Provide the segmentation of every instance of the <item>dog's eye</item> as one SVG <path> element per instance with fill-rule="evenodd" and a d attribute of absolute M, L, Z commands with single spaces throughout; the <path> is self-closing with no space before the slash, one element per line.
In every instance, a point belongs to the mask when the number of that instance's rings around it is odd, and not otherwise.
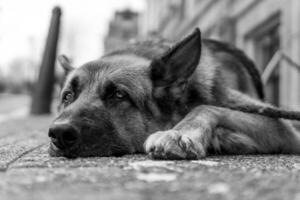
<path fill-rule="evenodd" d="M 113 95 L 114 98 L 119 99 L 124 99 L 126 97 L 126 93 L 120 90 L 116 90 Z"/>
<path fill-rule="evenodd" d="M 74 96 L 74 94 L 70 91 L 68 91 L 63 94 L 63 98 L 62 99 L 63 103 L 69 103 L 73 100 Z"/>

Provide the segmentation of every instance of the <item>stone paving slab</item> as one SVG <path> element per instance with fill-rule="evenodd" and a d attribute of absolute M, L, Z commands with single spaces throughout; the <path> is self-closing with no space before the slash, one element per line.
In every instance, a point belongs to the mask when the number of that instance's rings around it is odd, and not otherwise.
<path fill-rule="evenodd" d="M 2 171 L 0 171 L 0 199 L 7 200 L 21 199 L 40 200 L 55 199 L 59 200 L 74 199 L 112 199 L 148 199 L 190 199 L 285 199 L 300 200 L 300 156 L 292 155 L 278 155 L 228 156 L 214 156 L 198 161 L 154 161 L 143 155 L 132 155 L 121 157 L 84 158 L 76 159 L 57 158 L 49 157 L 47 152 L 48 146 L 47 129 L 52 117 L 31 118 L 5 123 L 0 129 L 0 164 L 2 161 Z M 1 131 L 11 132 L 9 136 Z"/>
<path fill-rule="evenodd" d="M 0 123 L 0 171 L 5 171 L 9 165 L 20 158 L 36 148 L 48 142 L 47 135 L 47 127 L 51 120 L 52 116 L 45 116 L 43 117 L 32 117 L 24 119 L 18 119 L 9 121 L 4 123 Z"/>
<path fill-rule="evenodd" d="M 29 139 L 25 141 L 16 142 L 15 144 L 9 144 L 1 147 L 0 150 L 0 171 L 5 171 L 11 163 L 12 163 L 36 148 L 37 148 L 41 145 L 41 141 L 39 140 L 33 139 Z"/>
<path fill-rule="evenodd" d="M 44 158 L 45 165 L 41 166 L 16 165 L 11 167 L 1 179 L 0 184 L 0 195 L 9 199 L 17 199 L 22 196 L 22 199 L 65 199 L 70 196 L 76 199 L 90 198 L 95 199 L 100 197 L 104 199 L 140 199 L 143 195 L 145 199 L 175 199 L 188 197 L 190 199 L 228 199 L 298 199 L 300 196 L 300 190 L 299 186 L 300 180 L 299 169 L 292 161 L 293 157 L 279 156 L 279 167 L 271 168 L 266 163 L 274 158 L 266 157 L 258 157 L 254 156 L 244 160 L 243 156 L 223 157 L 212 157 L 198 162 L 188 161 L 151 161 L 145 156 L 138 155 L 118 158 L 97 158 L 68 160 L 63 158 L 49 159 Z"/>

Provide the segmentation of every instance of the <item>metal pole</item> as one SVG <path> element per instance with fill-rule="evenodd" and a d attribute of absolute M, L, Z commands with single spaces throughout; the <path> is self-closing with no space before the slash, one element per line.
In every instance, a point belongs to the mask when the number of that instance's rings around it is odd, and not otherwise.
<path fill-rule="evenodd" d="M 38 80 L 35 86 L 32 101 L 31 110 L 31 114 L 39 115 L 42 114 L 49 114 L 51 111 L 52 95 L 54 86 L 55 78 L 55 65 L 57 45 L 59 36 L 59 31 L 61 11 L 62 10 L 58 7 L 53 8 L 51 20 L 47 39 L 40 69 Z"/>

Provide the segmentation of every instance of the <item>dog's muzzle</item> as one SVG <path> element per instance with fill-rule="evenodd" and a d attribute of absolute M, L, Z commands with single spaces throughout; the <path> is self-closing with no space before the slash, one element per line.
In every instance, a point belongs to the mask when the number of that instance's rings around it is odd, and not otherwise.
<path fill-rule="evenodd" d="M 51 143 L 58 149 L 63 151 L 67 151 L 73 148 L 78 144 L 80 139 L 79 134 L 79 132 L 75 127 L 68 123 L 60 123 L 58 124 L 53 124 L 50 128 L 48 134 L 48 135 L 51 139 Z"/>

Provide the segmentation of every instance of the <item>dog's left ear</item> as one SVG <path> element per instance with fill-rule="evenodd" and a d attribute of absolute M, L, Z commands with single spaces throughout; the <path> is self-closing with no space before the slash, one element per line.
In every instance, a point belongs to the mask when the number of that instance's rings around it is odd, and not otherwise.
<path fill-rule="evenodd" d="M 150 69 L 150 75 L 154 86 L 168 86 L 176 82 L 185 82 L 193 73 L 197 67 L 199 63 L 201 54 L 201 31 L 197 28 L 192 34 L 188 36 L 178 43 L 161 57 L 152 61 Z"/>
<path fill-rule="evenodd" d="M 66 75 L 74 69 L 71 65 L 69 60 L 67 56 L 63 55 L 61 55 L 57 57 L 58 61 L 64 70 L 65 74 Z"/>

